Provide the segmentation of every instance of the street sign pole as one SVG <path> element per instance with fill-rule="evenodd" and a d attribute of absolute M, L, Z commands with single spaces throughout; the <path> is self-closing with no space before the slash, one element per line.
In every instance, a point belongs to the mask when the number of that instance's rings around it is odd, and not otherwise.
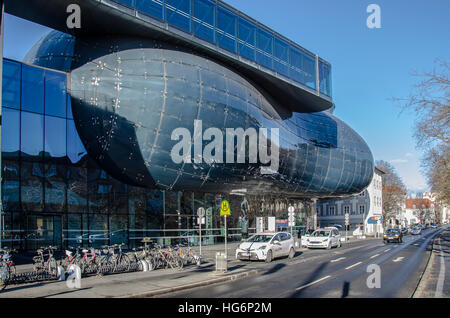
<path fill-rule="evenodd" d="M 201 259 L 202 256 L 202 231 L 201 233 L 202 229 L 202 217 L 200 217 L 199 220 L 199 255 Z"/>
<path fill-rule="evenodd" d="M 199 254 L 200 260 L 202 257 L 202 225 L 205 214 L 205 210 L 203 207 L 199 207 L 201 208 L 198 208 L 197 212 L 199 227 Z"/>
<path fill-rule="evenodd" d="M 231 215 L 230 205 L 229 205 L 228 201 L 224 200 L 221 203 L 221 208 L 220 213 L 221 217 L 223 214 L 224 218 L 225 226 L 224 225 L 225 247 L 225 257 L 227 263 L 227 255 L 228 257 L 227 250 L 227 215 Z"/>
<path fill-rule="evenodd" d="M 228 259 L 227 256 L 227 215 L 224 215 L 225 227 L 225 256 L 226 260 Z"/>
<path fill-rule="evenodd" d="M 347 213 L 345 213 L 345 225 L 346 231 L 345 240 L 347 244 L 348 237 L 347 239 L 348 234 L 349 220 L 349 214 Z"/>

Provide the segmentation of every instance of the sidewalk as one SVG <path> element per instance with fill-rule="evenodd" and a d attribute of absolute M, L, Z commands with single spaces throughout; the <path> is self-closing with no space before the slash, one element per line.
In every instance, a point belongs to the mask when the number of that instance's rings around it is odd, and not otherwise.
<path fill-rule="evenodd" d="M 419 284 L 418 287 L 413 296 L 415 298 L 450 298 L 450 289 L 448 283 L 446 284 L 445 279 L 448 278 L 448 272 L 446 275 L 446 267 L 450 262 L 449 258 L 450 252 L 450 245 L 449 241 L 450 237 L 450 230 L 446 229 L 434 238 L 430 258 Z"/>
<path fill-rule="evenodd" d="M 202 247 L 202 251 L 204 262 L 201 266 L 192 265 L 185 268 L 181 271 L 176 269 L 158 270 L 143 272 L 136 272 L 102 276 L 103 277 L 89 277 L 81 279 L 81 288 L 77 289 L 72 289 L 67 286 L 66 282 L 58 281 L 41 282 L 28 284 L 14 285 L 8 285 L 6 289 L 0 293 L 0 298 L 16 298 L 20 297 L 31 298 L 37 297 L 90 298 L 133 297 L 148 297 L 169 292 L 237 279 L 255 274 L 259 271 L 240 264 L 234 260 L 234 250 L 239 243 L 232 243 L 227 246 L 229 255 L 228 272 L 224 273 L 215 273 L 215 252 L 224 252 L 224 245 L 218 245 Z M 30 266 L 28 265 L 20 265 L 20 272 Z"/>
<path fill-rule="evenodd" d="M 244 262 L 236 261 L 234 257 L 235 248 L 239 243 L 235 242 L 227 245 L 228 251 L 228 271 L 224 273 L 215 273 L 215 258 L 216 252 L 224 252 L 224 244 L 215 245 L 202 247 L 202 251 L 204 263 L 200 266 L 193 265 L 186 267 L 181 271 L 175 269 L 159 270 L 144 272 L 136 272 L 102 276 L 103 277 L 89 277 L 81 279 L 81 285 L 79 289 L 70 289 L 64 281 L 55 281 L 16 285 L 8 285 L 4 291 L 0 292 L 0 298 L 23 298 L 46 297 L 75 298 L 101 298 L 124 297 L 149 297 L 175 291 L 238 279 L 258 274 L 267 270 L 265 264 L 260 262 Z M 300 256 L 295 258 L 295 261 L 302 262 L 314 259 L 314 256 L 305 258 Z M 302 253 L 306 249 L 300 248 L 298 252 Z M 195 247 L 195 252 L 198 253 L 198 247 Z M 20 265 L 24 267 L 30 265 Z"/>

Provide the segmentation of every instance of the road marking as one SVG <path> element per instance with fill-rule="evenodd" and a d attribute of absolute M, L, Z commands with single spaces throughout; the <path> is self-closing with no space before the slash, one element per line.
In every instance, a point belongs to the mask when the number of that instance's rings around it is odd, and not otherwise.
<path fill-rule="evenodd" d="M 443 296 L 443 290 L 445 278 L 445 266 L 444 255 L 441 244 L 441 239 L 439 236 L 439 245 L 441 261 L 440 264 L 440 268 L 437 285 L 436 286 L 435 294 L 435 298 L 442 298 Z"/>
<path fill-rule="evenodd" d="M 329 274 L 328 276 L 322 277 L 322 278 L 310 283 L 297 288 L 296 289 L 296 290 L 300 290 L 310 286 L 319 282 L 323 280 L 327 279 L 331 277 Z"/>
<path fill-rule="evenodd" d="M 371 255 L 370 259 L 374 258 L 380 255 L 381 254 L 376 254 L 372 256 Z"/>
<path fill-rule="evenodd" d="M 391 248 L 387 249 L 383 252 L 388 252 L 388 251 L 392 249 L 389 249 Z"/>
<path fill-rule="evenodd" d="M 336 262 L 347 258 L 345 257 L 340 257 L 340 258 L 329 261 L 332 262 Z"/>
<path fill-rule="evenodd" d="M 359 265 L 363 262 L 359 262 L 357 263 L 356 263 L 352 265 L 345 268 L 345 269 L 349 269 Z"/>
<path fill-rule="evenodd" d="M 405 258 L 403 257 L 398 257 L 394 260 L 392 261 L 394 262 L 398 262 L 403 260 Z"/>

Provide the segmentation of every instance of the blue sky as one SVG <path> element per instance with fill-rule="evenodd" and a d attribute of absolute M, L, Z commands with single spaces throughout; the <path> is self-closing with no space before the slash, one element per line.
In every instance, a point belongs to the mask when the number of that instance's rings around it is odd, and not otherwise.
<path fill-rule="evenodd" d="M 335 115 L 342 119 L 360 134 L 366 141 L 371 149 L 376 160 L 380 159 L 391 162 L 396 168 L 410 190 L 415 191 L 427 190 L 426 182 L 420 171 L 420 160 L 422 153 L 415 148 L 415 143 L 412 137 L 414 116 L 411 112 L 400 113 L 400 108 L 388 99 L 394 97 L 408 97 L 412 85 L 418 80 L 410 75 L 415 69 L 419 72 L 433 70 L 435 57 L 450 61 L 450 20 L 447 16 L 450 12 L 450 0 L 313 0 L 225 0 L 229 4 L 322 57 L 332 64 L 333 100 L 336 105 Z M 26 51 L 49 29 L 11 16 L 6 15 L 5 22 L 4 56 L 22 61 Z M 369 29 L 366 25 L 368 14 L 365 9 L 373 2 L 381 7 L 381 29 Z"/>

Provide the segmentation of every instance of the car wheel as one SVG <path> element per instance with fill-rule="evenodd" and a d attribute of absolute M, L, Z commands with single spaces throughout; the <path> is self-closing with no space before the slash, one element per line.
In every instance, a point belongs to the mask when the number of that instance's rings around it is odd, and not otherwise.
<path fill-rule="evenodd" d="M 340 248 L 341 246 L 341 241 L 339 239 L 337 247 Z"/>
<path fill-rule="evenodd" d="M 291 247 L 290 251 L 288 256 L 290 260 L 291 259 L 294 258 L 295 254 L 295 252 L 294 248 Z"/>
<path fill-rule="evenodd" d="M 331 241 L 330 241 L 327 246 L 326 248 L 327 250 L 331 249 Z"/>
<path fill-rule="evenodd" d="M 269 263 L 271 262 L 273 257 L 272 252 L 270 249 L 267 253 L 267 255 L 265 261 L 265 262 Z"/>

